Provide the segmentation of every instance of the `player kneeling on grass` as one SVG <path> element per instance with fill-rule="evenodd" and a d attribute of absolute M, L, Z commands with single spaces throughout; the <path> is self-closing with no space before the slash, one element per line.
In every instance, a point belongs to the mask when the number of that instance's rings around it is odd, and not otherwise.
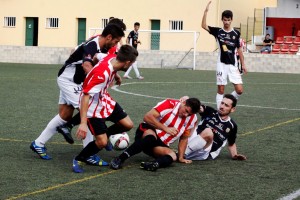
<path fill-rule="evenodd" d="M 238 155 L 236 143 L 237 129 L 237 124 L 229 117 L 230 113 L 234 112 L 236 105 L 237 101 L 235 97 L 230 94 L 226 94 L 221 102 L 220 106 L 218 111 L 208 106 L 201 105 L 200 114 L 202 118 L 197 128 L 193 131 L 192 135 L 189 139 L 185 153 L 185 158 L 191 160 L 200 160 L 215 159 L 219 154 L 222 148 L 226 145 L 228 140 L 228 148 L 232 159 L 237 160 L 246 160 L 246 156 L 239 154 Z"/>
<path fill-rule="evenodd" d="M 144 122 L 140 124 L 136 131 L 135 142 L 130 146 L 119 156 L 113 159 L 110 164 L 111 168 L 116 169 L 120 168 L 125 160 L 141 152 L 143 152 L 148 155 L 155 158 L 155 160 L 150 162 L 142 162 L 140 166 L 143 169 L 150 171 L 155 171 L 159 168 L 166 167 L 172 164 L 172 162 L 177 160 L 182 163 L 189 163 L 192 161 L 184 159 L 184 154 L 188 138 L 192 129 L 193 129 L 197 122 L 197 117 L 196 115 L 199 111 L 201 103 L 197 98 L 190 98 L 182 101 L 171 99 L 167 99 L 159 103 L 144 116 Z M 179 139 L 178 150 L 178 158 L 174 151 L 168 146 Z"/>
<path fill-rule="evenodd" d="M 77 137 L 80 139 L 84 139 L 89 129 L 94 136 L 96 140 L 91 142 L 77 155 L 73 161 L 73 171 L 77 173 L 83 172 L 81 165 L 82 162 L 86 162 L 87 158 L 99 152 L 101 149 L 106 147 L 108 142 L 108 132 L 115 134 L 130 130 L 133 126 L 133 123 L 129 117 L 115 100 L 109 95 L 108 90 L 109 85 L 113 82 L 117 71 L 126 71 L 135 60 L 139 53 L 132 47 L 128 45 L 122 45 L 117 55 L 115 54 L 109 54 L 90 71 L 84 81 L 80 101 L 80 112 L 81 122 L 77 132 Z M 114 124 L 107 128 L 105 121 L 112 121 Z"/>

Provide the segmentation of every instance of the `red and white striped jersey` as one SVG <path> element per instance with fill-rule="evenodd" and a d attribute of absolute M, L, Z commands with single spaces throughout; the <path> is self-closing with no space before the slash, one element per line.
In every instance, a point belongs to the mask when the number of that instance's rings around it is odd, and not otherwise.
<path fill-rule="evenodd" d="M 156 132 L 159 138 L 168 146 L 181 137 L 183 133 L 187 130 L 191 129 L 195 126 L 197 121 L 197 117 L 196 114 L 186 117 L 179 117 L 178 114 L 179 108 L 181 104 L 179 100 L 169 99 L 167 99 L 163 101 L 158 103 L 154 108 L 155 109 L 160 113 L 160 116 L 159 121 L 165 125 L 169 127 L 173 127 L 177 129 L 179 133 L 175 136 L 170 135 L 170 134 L 156 128 Z"/>
<path fill-rule="evenodd" d="M 106 118 L 110 116 L 114 109 L 116 102 L 109 94 L 108 91 L 109 84 L 114 81 L 114 78 L 117 71 L 114 71 L 111 62 L 112 59 L 116 57 L 115 53 L 108 55 L 100 62 L 88 73 L 86 78 L 83 84 L 83 88 L 82 94 L 89 94 L 91 97 L 89 101 L 89 105 L 87 115 L 88 118 Z"/>

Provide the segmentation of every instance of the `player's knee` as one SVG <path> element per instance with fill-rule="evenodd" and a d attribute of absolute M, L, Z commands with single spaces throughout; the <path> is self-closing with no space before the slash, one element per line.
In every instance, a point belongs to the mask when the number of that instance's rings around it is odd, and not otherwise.
<path fill-rule="evenodd" d="M 126 131 L 127 131 L 131 130 L 134 126 L 133 122 L 131 120 L 127 120 L 124 124 L 123 122 L 123 126 L 125 130 Z"/>
<path fill-rule="evenodd" d="M 209 143 L 213 141 L 214 134 L 213 133 L 211 129 L 209 128 L 207 128 L 203 130 L 200 135 L 205 141 Z"/>
<path fill-rule="evenodd" d="M 100 139 L 96 137 L 95 143 L 98 148 L 101 149 L 106 147 L 107 145 L 108 140 L 106 139 L 107 140 Z"/>
<path fill-rule="evenodd" d="M 242 87 L 241 89 L 237 89 L 236 92 L 238 95 L 242 95 L 243 91 Z"/>
<path fill-rule="evenodd" d="M 176 153 L 174 152 L 170 152 L 172 153 L 167 154 L 172 157 L 173 161 L 176 161 L 178 159 Z"/>

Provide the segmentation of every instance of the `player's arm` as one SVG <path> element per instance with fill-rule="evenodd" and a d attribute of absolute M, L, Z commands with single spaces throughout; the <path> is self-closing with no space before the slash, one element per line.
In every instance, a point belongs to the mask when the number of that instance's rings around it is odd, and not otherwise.
<path fill-rule="evenodd" d="M 90 72 L 93 67 L 93 58 L 92 60 L 91 55 L 88 55 L 84 57 L 83 60 L 82 66 L 84 71 L 86 74 Z"/>
<path fill-rule="evenodd" d="M 247 159 L 246 156 L 242 155 L 243 154 L 238 154 L 236 145 L 235 143 L 231 145 L 228 145 L 228 148 L 232 159 L 235 160 L 245 160 Z"/>
<path fill-rule="evenodd" d="M 161 123 L 158 119 L 160 117 L 160 113 L 155 109 L 154 108 L 145 114 L 145 115 L 143 120 L 147 123 L 153 126 L 154 128 L 162 130 L 170 134 L 171 135 L 175 135 L 179 132 L 178 131 L 176 128 L 172 127 L 168 127 Z"/>
<path fill-rule="evenodd" d="M 202 28 L 208 31 L 209 31 L 209 29 L 207 23 L 207 15 L 209 8 L 209 7 L 211 3 L 211 1 L 209 1 L 204 12 L 202 20 Z"/>
<path fill-rule="evenodd" d="M 180 137 L 178 145 L 178 161 L 181 163 L 185 163 L 187 164 L 192 163 L 192 160 L 188 160 L 184 158 L 184 154 L 187 146 L 189 135 L 190 137 L 191 130 L 186 130 L 182 136 Z"/>
<path fill-rule="evenodd" d="M 240 59 L 241 65 L 244 73 L 246 74 L 247 73 L 247 69 L 245 65 L 243 51 L 242 47 L 240 47 L 238 48 L 238 52 Z"/>
<path fill-rule="evenodd" d="M 76 134 L 78 139 L 84 139 L 86 136 L 88 130 L 87 121 L 87 114 L 89 101 L 90 95 L 88 94 L 83 94 L 80 104 L 80 115 L 81 121 Z"/>

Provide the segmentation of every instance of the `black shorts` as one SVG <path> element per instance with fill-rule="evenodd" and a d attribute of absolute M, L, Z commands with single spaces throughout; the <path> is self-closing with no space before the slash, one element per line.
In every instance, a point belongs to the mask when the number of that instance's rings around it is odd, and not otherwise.
<path fill-rule="evenodd" d="M 150 129 L 154 131 L 156 134 L 156 131 L 154 127 L 149 124 L 145 123 L 140 123 L 140 124 L 136 131 L 135 140 L 143 139 L 142 138 L 143 134 L 146 130 Z M 160 146 L 170 148 L 162 141 L 161 140 L 157 135 L 157 138 L 155 142 L 155 143 L 152 144 L 154 148 L 155 147 Z M 152 157 L 155 157 L 153 153 L 153 150 L 151 149 L 144 149 L 143 152 L 148 155 Z"/>
<path fill-rule="evenodd" d="M 111 115 L 107 118 L 88 118 L 87 124 L 89 129 L 93 135 L 99 135 L 107 133 L 107 127 L 105 123 L 106 121 L 110 121 L 114 123 L 116 123 L 125 118 L 126 116 L 127 118 L 127 114 L 117 102 Z"/>

